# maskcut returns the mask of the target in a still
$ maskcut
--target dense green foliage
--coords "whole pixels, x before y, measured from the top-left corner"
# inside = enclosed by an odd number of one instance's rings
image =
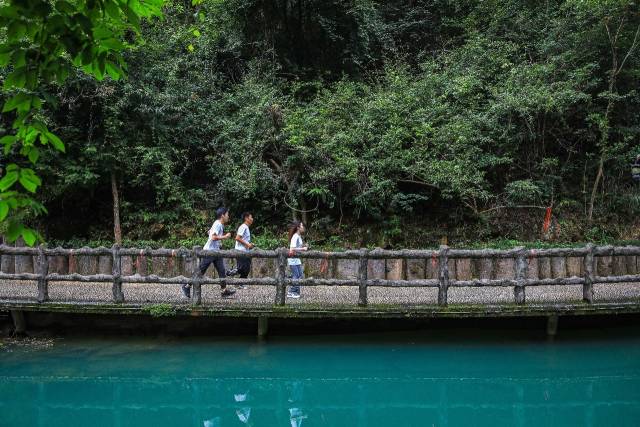
[[[124,73],[125,64],[122,57],[124,33],[130,30],[140,31],[140,19],[160,14],[163,0],[111,0],[89,1],[7,0],[0,3],[0,26],[3,30],[0,47],[0,66],[4,67],[3,84],[5,100],[2,112],[12,116],[11,130],[4,128],[0,140],[4,156],[9,158],[9,163],[5,165],[0,182],[0,220],[3,224],[5,238],[14,242],[20,235],[31,246],[37,238],[35,231],[24,226],[21,216],[29,212],[34,214],[47,213],[46,207],[30,196],[41,186],[41,180],[32,168],[40,157],[40,147],[49,145],[64,153],[65,147],[61,139],[49,130],[46,116],[41,111],[45,102],[55,107],[58,103],[45,86],[52,84],[64,84],[70,74],[79,69],[101,80],[107,75],[117,81]]]
[[[50,210],[47,218],[35,222],[51,240],[75,237],[110,238],[112,222],[112,176],[120,194],[124,237],[131,239],[200,239],[209,225],[213,208],[228,204],[235,215],[248,208],[256,212],[258,234],[277,239],[292,214],[308,220],[317,238],[331,244],[331,236],[347,233],[352,241],[368,244],[426,245],[446,234],[468,238],[539,238],[545,206],[554,206],[551,237],[569,240],[638,237],[636,216],[640,213],[640,191],[630,180],[629,165],[640,150],[640,5],[634,0],[418,0],[413,2],[361,0],[213,0],[197,2],[172,0],[165,7],[164,19],[143,24],[140,41],[124,54],[129,78],[117,81],[108,77],[98,82],[77,71],[62,85],[50,85],[61,103],[42,107],[49,127],[67,143],[67,153],[44,152],[36,170],[44,177],[42,203]]]

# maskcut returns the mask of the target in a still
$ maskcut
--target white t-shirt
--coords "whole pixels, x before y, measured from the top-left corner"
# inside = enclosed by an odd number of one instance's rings
[[[209,231],[209,238],[204,247],[202,248],[205,250],[220,250],[221,246],[221,240],[213,240],[212,237],[214,235],[219,237],[224,234],[224,227],[222,223],[217,219],[213,224]]]
[[[250,229],[249,228],[247,224],[243,223],[244,224],[241,224],[237,231],[237,235],[241,237],[246,243],[250,243],[251,239]],[[241,251],[249,251],[249,249],[245,247],[241,242],[236,241],[235,245],[235,249]]]
[[[299,248],[303,247],[303,242],[301,236],[297,233],[295,233],[292,237],[290,243],[290,249]],[[288,265],[300,265],[302,264],[300,258],[288,258]]]

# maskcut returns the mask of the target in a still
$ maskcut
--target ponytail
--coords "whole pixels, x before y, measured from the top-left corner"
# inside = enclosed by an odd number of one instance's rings
[[[301,224],[302,224],[301,221],[296,220],[292,222],[291,222],[288,228],[288,243],[290,243],[293,236],[298,230]]]

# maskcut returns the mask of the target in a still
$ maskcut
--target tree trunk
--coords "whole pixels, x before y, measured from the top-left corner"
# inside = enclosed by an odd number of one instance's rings
[[[115,244],[122,245],[122,239],[120,219],[120,204],[116,176],[115,172],[111,170],[111,184],[113,200],[113,207],[114,229]]]
[[[593,187],[592,188],[588,212],[588,221],[592,221],[593,217],[593,213],[596,194],[597,194],[597,190],[600,180],[603,175],[603,164],[604,162],[603,155],[601,155],[599,163],[598,170]]]

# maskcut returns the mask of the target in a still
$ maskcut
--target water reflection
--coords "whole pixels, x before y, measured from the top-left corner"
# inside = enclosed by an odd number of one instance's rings
[[[223,379],[217,380],[191,379],[184,382],[161,382],[136,378],[0,378],[0,426],[28,426],[36,425],[59,426],[113,425],[122,426],[185,426],[222,427],[244,425],[307,427],[318,425],[334,426],[467,425],[487,426],[512,425],[633,425],[640,418],[640,375],[541,378],[535,379],[392,379],[355,378],[303,379],[292,382],[279,379]],[[252,389],[248,392],[236,393],[237,388]]]
[[[533,345],[465,346],[358,345],[268,346],[258,353],[246,344],[184,345],[97,343],[68,345],[45,351],[0,353],[0,426],[119,426],[182,426],[205,427],[255,426],[304,427],[322,426],[387,427],[416,426],[572,426],[576,425],[607,426],[637,425],[640,414],[640,340],[547,346]]]

